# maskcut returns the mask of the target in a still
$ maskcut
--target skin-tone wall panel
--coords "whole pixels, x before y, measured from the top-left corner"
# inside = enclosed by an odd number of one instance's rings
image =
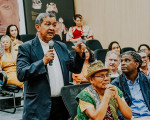
[[[114,40],[119,42],[122,48],[123,47],[127,47],[127,46],[135,48],[137,50],[138,46],[143,43],[148,44],[150,45],[150,0],[74,0],[75,6],[75,13],[79,13],[83,15],[83,19],[84,23],[83,24],[90,26],[94,34],[95,39],[99,39],[102,44],[104,48],[107,48],[109,43]]]

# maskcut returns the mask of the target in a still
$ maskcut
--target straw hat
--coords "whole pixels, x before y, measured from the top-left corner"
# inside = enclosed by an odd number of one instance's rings
[[[110,69],[106,68],[105,67],[101,61],[99,60],[91,64],[88,68],[87,73],[88,73],[86,77],[87,81],[88,80],[90,76],[99,71],[106,70],[109,72],[110,72]]]

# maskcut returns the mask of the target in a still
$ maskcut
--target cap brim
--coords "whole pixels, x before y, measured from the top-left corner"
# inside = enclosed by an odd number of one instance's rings
[[[101,71],[105,70],[109,72],[110,74],[111,70],[107,68],[105,68],[103,69],[96,70],[88,74],[87,73],[86,79],[89,80],[89,77],[93,74],[99,71]]]

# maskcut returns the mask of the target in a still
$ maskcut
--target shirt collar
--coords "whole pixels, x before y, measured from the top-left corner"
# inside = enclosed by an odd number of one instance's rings
[[[124,75],[126,80],[128,84],[128,85],[132,85],[132,81],[126,78],[126,76]],[[137,78],[135,80],[134,84],[137,83],[139,83],[139,74],[138,72]]]
[[[49,46],[50,42],[50,41],[47,43],[43,41],[39,38],[41,45],[45,46]]]

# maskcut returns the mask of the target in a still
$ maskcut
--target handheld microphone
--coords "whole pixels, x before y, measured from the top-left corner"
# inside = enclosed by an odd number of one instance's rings
[[[49,43],[49,49],[53,49],[54,45],[54,41],[52,40],[50,40]],[[53,61],[52,59],[49,63],[49,65],[52,65]]]

